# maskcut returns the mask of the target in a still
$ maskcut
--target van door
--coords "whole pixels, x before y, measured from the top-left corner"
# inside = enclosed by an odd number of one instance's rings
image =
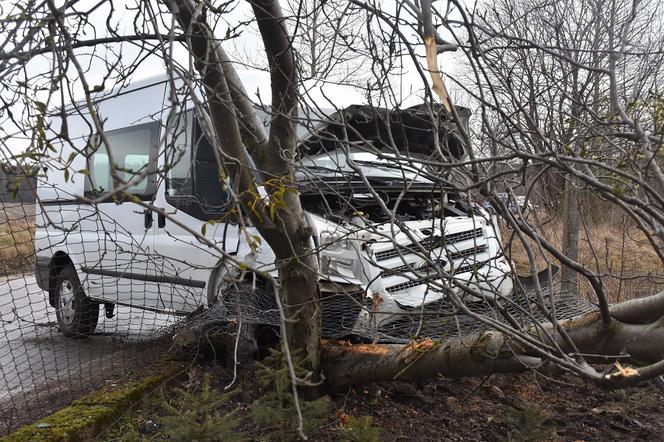
[[[174,312],[190,312],[202,305],[207,305],[206,287],[212,271],[223,255],[220,250],[235,254],[239,243],[239,226],[233,223],[229,211],[228,198],[221,171],[212,146],[204,135],[192,112],[188,111],[179,115],[170,127],[160,159],[160,167],[166,169],[166,178],[159,183],[156,206],[164,210],[168,216],[157,215],[154,240],[155,263],[160,281],[159,289],[162,299],[168,299],[170,303],[167,308]],[[197,238],[196,234],[203,235],[211,244],[206,244]]]
[[[91,143],[88,162],[89,178],[84,192],[87,197],[103,199],[101,203],[89,206],[89,214],[80,213],[81,230],[88,241],[84,240],[82,245],[85,258],[81,266],[84,288],[89,296],[95,299],[121,304],[147,308],[159,309],[159,294],[154,276],[155,268],[152,263],[154,226],[152,213],[133,200],[151,202],[155,197],[157,181],[153,172],[157,162],[158,144],[161,123],[157,120],[104,132],[110,149],[102,142]],[[115,163],[117,172],[124,181],[140,180],[125,189],[124,194],[109,194],[109,190],[114,188],[111,173],[111,162]],[[141,179],[141,174],[150,171],[148,176]]]

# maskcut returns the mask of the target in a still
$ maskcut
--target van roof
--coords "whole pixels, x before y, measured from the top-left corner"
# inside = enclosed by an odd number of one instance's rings
[[[359,90],[352,86],[340,84],[325,80],[304,80],[299,86],[300,92],[309,106],[313,108],[330,108],[339,109],[358,104],[366,104],[367,100]],[[252,101],[257,104],[267,105],[271,104],[271,86],[269,73],[259,70],[239,70],[238,74],[242,80],[244,88]],[[95,93],[92,98],[96,102],[100,101],[149,87],[166,83],[170,78],[167,72],[141,79],[122,82],[109,89]],[[81,103],[83,99],[74,102]]]
[[[310,126],[298,125],[298,136],[302,147],[309,154],[335,148],[326,142],[324,134],[338,136],[339,126],[350,124],[361,133],[374,137],[390,133],[396,143],[411,151],[411,153],[430,154],[433,144],[433,138],[429,114],[421,104],[403,109],[392,109],[370,106],[364,96],[355,87],[322,80],[306,80],[299,85],[303,98],[299,116],[305,120],[312,120]],[[265,112],[269,112],[271,101],[271,85],[268,73],[260,70],[242,70],[237,73],[242,79],[244,88],[252,101]],[[467,156],[468,148],[452,119],[439,109],[435,109],[439,123],[439,138],[447,141],[448,155],[460,160]],[[118,88],[99,92],[93,98],[95,102],[101,101],[150,87],[166,83],[171,78],[164,73],[159,75],[120,84]],[[457,107],[462,125],[467,132],[470,110],[462,107]]]

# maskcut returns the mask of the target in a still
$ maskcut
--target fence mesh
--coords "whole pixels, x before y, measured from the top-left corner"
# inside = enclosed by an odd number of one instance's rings
[[[170,344],[169,338],[173,325],[179,317],[154,312],[117,306],[113,318],[106,318],[103,304],[100,309],[98,323],[91,338],[67,338],[59,331],[55,308],[49,304],[49,294],[36,282],[36,272],[35,229],[39,224],[35,217],[37,201],[17,203],[10,193],[4,197],[9,200],[0,204],[0,434],[8,432],[23,424],[54,411],[94,388],[119,382],[140,374],[141,370],[159,357]],[[77,233],[68,233],[68,244],[76,246],[71,237]],[[81,283],[86,284],[85,275],[80,274]],[[103,244],[97,243],[96,247],[103,251]]]
[[[121,236],[118,232],[126,220],[115,218],[112,209],[125,203],[114,202],[109,213],[102,205],[67,204],[53,208],[35,199],[26,202],[25,194],[22,201],[5,201],[0,206],[0,431],[5,433],[24,423],[46,415],[92,389],[136,376],[172,346],[172,334],[182,323],[183,314],[207,305],[207,288],[191,278],[184,280],[179,270],[188,265],[193,272],[209,275],[212,268],[196,268],[194,256],[177,256],[175,261],[164,260],[154,249],[155,242],[135,234]],[[377,342],[405,342],[415,338],[450,339],[480,331],[489,327],[455,310],[446,298],[419,308],[403,308],[400,317],[380,324],[368,320],[358,326],[358,316],[364,312],[381,313],[380,307],[360,292],[334,293],[329,291],[323,294],[323,333],[328,338],[349,338]],[[193,321],[238,319],[244,322],[279,327],[280,316],[272,291],[263,285],[247,282],[228,288],[221,301]],[[105,291],[114,293],[115,298],[86,307],[99,312],[92,336],[65,337],[57,323],[68,320],[64,316],[58,319],[52,293],[59,286],[61,298],[66,291],[75,298],[78,283],[90,294],[98,296]],[[548,319],[537,305],[541,300],[535,292],[516,293],[504,306],[523,327]],[[554,297],[545,291],[543,301],[549,311],[555,311],[556,319],[563,319],[596,309],[592,303],[574,295],[556,293]],[[636,276],[624,280],[619,295],[624,299],[653,293],[664,288],[662,278]],[[471,312],[497,321],[504,321],[491,301],[475,301],[465,303]],[[39,259],[60,259],[45,275],[37,271]],[[69,250],[72,265],[63,255],[45,255],[48,249]],[[109,255],[115,267],[110,272],[97,272]],[[62,278],[63,270],[70,266],[75,272],[69,281]],[[188,241],[173,235],[170,244],[175,247]],[[38,237],[47,225],[53,234],[47,238]],[[199,243],[196,254],[214,253]],[[142,226],[147,215],[139,210],[135,214]],[[80,220],[75,228],[66,225],[67,218]],[[179,314],[163,313],[169,308]]]
[[[322,297],[322,327],[324,337],[334,339],[357,339],[370,342],[405,343],[417,339],[445,340],[469,335],[490,329],[490,325],[476,319],[472,315],[482,316],[506,325],[506,319],[490,300],[464,302],[470,313],[460,313],[449,299],[445,299],[400,313],[398,318],[387,323],[368,321],[358,326],[357,319],[365,310],[376,316],[391,314],[365,298],[363,293],[351,294],[338,294]],[[542,301],[535,290],[524,292],[516,292],[511,299],[500,302],[523,330],[540,323],[550,322],[550,313],[559,321],[597,310],[597,306],[573,293],[543,291],[544,309],[538,308]],[[200,317],[199,321],[230,320],[259,325],[268,325],[278,328],[280,323],[279,311],[270,291],[239,286],[229,289],[224,303],[219,303]]]

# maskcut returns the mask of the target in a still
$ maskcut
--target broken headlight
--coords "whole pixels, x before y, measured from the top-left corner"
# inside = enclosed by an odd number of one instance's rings
[[[346,280],[358,280],[355,275],[358,258],[356,250],[353,246],[352,241],[348,239],[348,234],[344,232],[322,232],[320,238],[320,255],[321,273],[324,275],[340,277]]]
[[[351,248],[346,232],[332,232],[326,231],[321,233],[320,237],[320,241],[321,249],[326,251],[333,252],[337,251]]]

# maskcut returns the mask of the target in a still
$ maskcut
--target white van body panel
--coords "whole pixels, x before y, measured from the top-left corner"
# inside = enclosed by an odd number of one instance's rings
[[[36,238],[37,255],[42,255],[51,248],[54,241],[59,241],[66,245],[67,254],[76,267],[85,292],[95,300],[136,306],[159,310],[171,310],[165,305],[169,302],[161,299],[158,284],[154,282],[126,278],[121,276],[131,274],[156,275],[156,267],[149,257],[153,255],[153,228],[146,228],[144,222],[144,208],[137,204],[127,201],[120,203],[104,201],[94,204],[84,204],[81,199],[94,197],[85,194],[86,171],[90,168],[82,153],[97,130],[86,102],[72,105],[67,111],[67,123],[70,142],[60,142],[56,153],[46,165],[44,176],[39,178],[38,195],[40,204],[37,221],[38,228]],[[165,87],[165,82],[146,86],[138,85],[135,91],[96,100],[93,107],[106,132],[148,123],[160,128]],[[60,122],[56,120],[52,130],[58,133],[61,129]],[[62,169],[73,156],[67,173]],[[154,113],[146,115],[145,109],[154,109]],[[101,269],[108,274],[100,274]],[[135,293],[143,294],[136,298]]]

